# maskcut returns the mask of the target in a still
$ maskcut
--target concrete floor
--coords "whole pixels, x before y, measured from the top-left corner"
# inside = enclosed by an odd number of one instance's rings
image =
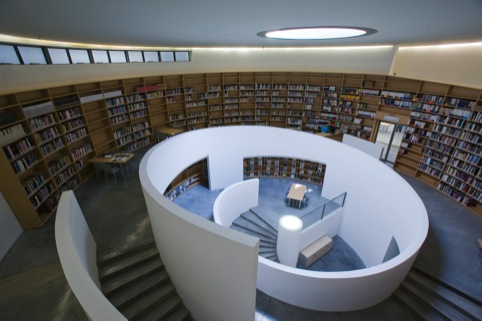
[[[43,228],[25,231],[15,243],[0,264],[0,321],[34,320],[87,320],[86,316],[70,290],[61,269],[56,250],[54,235],[54,217],[47,222]],[[429,213],[430,227],[428,236],[415,263],[417,267],[482,301],[482,258],[478,256],[477,238],[482,238],[482,219],[437,191],[412,178],[403,176],[423,199]],[[144,151],[140,151],[132,162],[133,172],[115,184],[112,179],[106,183],[92,179],[82,185],[75,193],[98,246],[98,253],[102,254],[129,248],[153,241],[149,222],[136,169]],[[324,313],[293,307],[270,297],[258,291],[256,321],[294,320],[403,320],[399,313],[404,313],[391,300],[387,300],[374,307],[365,310],[348,313]]]

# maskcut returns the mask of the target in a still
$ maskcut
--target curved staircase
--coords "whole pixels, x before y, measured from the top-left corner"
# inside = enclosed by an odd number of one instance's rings
[[[392,313],[398,316],[400,320],[434,320],[459,321],[482,320],[482,303],[445,283],[422,271],[413,266],[408,275],[396,291],[387,299],[393,307]],[[276,252],[277,230],[257,213],[256,209],[252,209],[248,212],[245,212],[235,219],[230,227],[241,232],[260,238],[260,248],[259,255],[277,262],[279,262]]]
[[[392,297],[410,313],[414,320],[455,320],[459,321],[470,320],[482,320],[482,302],[477,300],[424,272],[414,267],[413,266],[406,278],[397,290],[393,293]]]
[[[126,251],[109,254],[98,259],[98,268],[102,291],[112,304],[129,320],[140,320],[144,321],[151,320],[184,321],[189,321],[193,320],[189,312],[184,305],[169,277],[154,242]]]
[[[234,221],[230,227],[231,228],[239,231],[259,238],[260,242],[259,255],[276,262],[280,262],[279,261],[276,251],[276,246],[278,233],[277,229],[270,224],[257,213],[255,209],[250,209],[250,211],[243,213]]]

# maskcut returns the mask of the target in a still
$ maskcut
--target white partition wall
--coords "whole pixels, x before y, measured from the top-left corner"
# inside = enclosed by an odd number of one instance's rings
[[[196,320],[203,321],[223,321],[227,319],[235,321],[254,320],[256,291],[257,263],[259,240],[253,237],[223,227],[184,210],[165,198],[160,191],[164,191],[170,182],[180,171],[199,160],[205,158],[205,150],[182,148],[175,152],[189,135],[183,134],[163,142],[146,154],[141,163],[140,176],[155,240],[162,259],[179,295]],[[199,144],[209,150],[205,144]],[[164,156],[172,154],[172,158]],[[168,154],[163,153],[168,150]]]
[[[90,231],[77,201],[72,191],[63,192],[58,206],[55,224],[55,238],[60,261],[65,275],[70,287],[90,320],[95,320],[128,321],[111,303],[100,290],[100,284],[98,276],[96,253],[96,244]]]
[[[428,80],[475,88],[482,88],[482,48],[482,42],[476,43],[440,45],[412,46],[400,47],[396,55],[390,75],[395,75],[415,79]]]
[[[303,229],[303,231],[300,246],[300,250],[303,249],[321,237],[321,236],[326,235],[332,238],[339,234],[340,227],[343,216],[343,208],[339,208],[330,213],[321,220],[313,224],[308,227]]]
[[[370,155],[376,159],[379,160],[381,156],[383,149],[383,147],[374,143],[365,140],[351,135],[345,134],[343,136],[342,143],[351,146],[360,150]]]
[[[251,285],[256,274],[252,252],[243,250],[243,246],[255,248],[252,238],[205,220],[180,208],[162,196],[163,191],[180,172],[196,161],[209,157],[211,185],[217,188],[224,188],[242,179],[242,159],[255,155],[273,155],[284,157],[302,158],[327,164],[322,194],[328,199],[348,192],[338,233],[358,254],[366,265],[366,269],[342,272],[316,272],[290,268],[260,257],[257,275],[257,287],[268,294],[289,303],[312,309],[332,311],[346,311],[360,309],[376,304],[391,294],[406,276],[426,236],[428,229],[428,218],[422,202],[413,189],[395,172],[369,155],[341,143],[312,134],[279,128],[258,126],[230,126],[205,129],[184,133],[155,146],[143,159],[140,170],[140,175],[157,244],[170,274],[173,269],[173,280],[188,307],[205,305],[204,297],[194,296],[191,288],[195,285],[197,293],[204,293],[214,288],[213,284],[220,284],[220,280],[212,276],[220,266],[238,271],[237,299],[249,306],[249,301],[245,297],[251,290],[246,288],[246,284]],[[397,240],[401,253],[394,258],[382,263],[388,245],[393,237]],[[226,253],[223,260],[217,257],[217,252],[227,248],[240,250],[238,259]],[[214,309],[230,310],[232,305],[221,300]],[[213,313],[210,320],[221,320],[209,307],[205,312]],[[224,165],[219,167],[213,166],[211,158]],[[241,263],[236,266],[228,266],[231,259]],[[196,266],[196,274],[191,273],[192,266]]]
[[[224,189],[216,199],[213,208],[214,221],[219,224],[227,227],[231,226],[232,222],[242,214],[250,209],[258,206],[259,188],[259,179],[249,179],[251,180],[242,181],[234,184]]]
[[[239,159],[238,155],[229,153],[222,154],[218,153],[210,153],[208,160],[209,183],[211,190],[221,189],[243,180],[243,173],[238,170],[241,165],[242,167],[242,159]],[[216,148],[215,144],[213,147]]]

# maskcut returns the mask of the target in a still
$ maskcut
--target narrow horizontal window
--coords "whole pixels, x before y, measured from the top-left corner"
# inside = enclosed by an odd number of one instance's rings
[[[9,45],[0,45],[0,64],[20,64],[20,61],[13,46]]]
[[[111,51],[113,50],[109,51],[109,55],[112,63],[127,63],[125,53],[124,51]]]
[[[168,62],[175,61],[174,58],[174,53],[171,51],[162,51],[161,53],[160,51],[161,57],[161,62]]]
[[[106,50],[91,50],[92,55],[93,57],[94,63],[109,63],[109,58]]]
[[[185,61],[190,61],[189,56],[189,52],[181,51],[176,51],[175,54],[175,58],[176,62]]]
[[[48,48],[48,51],[52,64],[70,64],[69,58],[68,57],[67,50],[62,48]]]
[[[23,60],[24,64],[46,64],[46,61],[45,56],[41,48],[39,47],[30,47],[18,46],[19,51]]]
[[[88,51],[83,49],[69,49],[69,51],[72,61],[73,64],[89,64],[90,62]]]
[[[144,62],[143,56],[141,51],[128,51],[129,61],[132,62]]]
[[[145,62],[159,62],[159,55],[157,51],[144,51]]]

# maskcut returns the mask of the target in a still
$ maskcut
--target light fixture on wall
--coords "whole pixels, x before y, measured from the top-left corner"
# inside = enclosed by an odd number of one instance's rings
[[[308,27],[288,28],[266,31],[261,32],[257,34],[260,37],[284,40],[322,40],[337,39],[358,37],[371,35],[376,33],[378,31],[374,29],[360,27],[330,26],[326,26],[324,27]]]

